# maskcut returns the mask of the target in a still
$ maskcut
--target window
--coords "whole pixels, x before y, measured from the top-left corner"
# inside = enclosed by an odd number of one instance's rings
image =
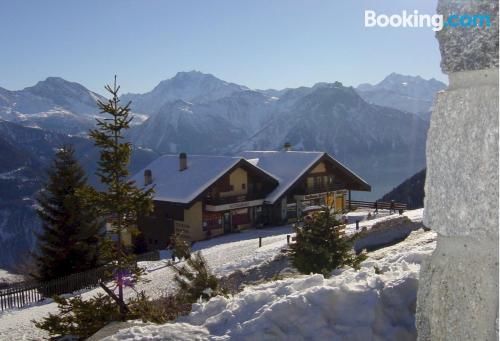
[[[246,184],[244,183],[243,182],[241,186],[242,190],[245,190],[246,188]]]
[[[308,177],[307,180],[307,188],[312,189],[314,186],[314,178],[312,177]]]

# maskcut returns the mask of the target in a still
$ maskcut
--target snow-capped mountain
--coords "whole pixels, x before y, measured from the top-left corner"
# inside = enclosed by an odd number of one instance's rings
[[[372,183],[373,192],[368,196],[376,198],[393,187],[395,179],[401,181],[425,166],[425,143],[428,123],[413,114],[402,112],[398,110],[369,104],[361,98],[353,88],[342,86],[339,82],[331,84],[320,84],[306,90],[302,89],[303,96],[298,98],[288,109],[281,112],[255,135],[238,144],[230,146],[231,154],[244,150],[280,149],[285,142],[290,142],[295,150],[316,150],[327,151]],[[286,92],[282,98],[287,96]]]
[[[281,149],[285,142],[291,142],[294,149],[327,151],[372,183],[374,191],[365,198],[376,199],[396,185],[425,166],[425,143],[428,123],[414,114],[371,104],[363,100],[352,87],[345,87],[339,82],[329,83],[318,83],[313,86],[276,91],[243,90],[233,92],[226,96],[212,100],[193,101],[177,100],[166,103],[142,125],[133,128],[130,134],[131,139],[136,145],[153,149],[161,153],[175,153],[183,151],[188,153],[235,154],[244,150],[258,150]]]
[[[445,84],[433,78],[429,80],[424,79],[419,76],[409,76],[392,73],[376,85],[367,84],[367,83],[359,85],[356,89],[362,98],[371,103],[417,114],[424,119],[429,120],[432,103],[437,92],[446,88]]]
[[[58,77],[50,77],[33,86],[17,91],[12,91],[0,88],[0,118],[6,120],[19,123],[25,126],[42,128],[58,132],[70,134],[79,134],[85,132],[95,124],[94,117],[99,113],[95,101],[104,99],[103,97],[74,82],[70,82]]]
[[[251,90],[235,92],[226,97],[199,103],[187,102],[183,100],[177,100],[167,103],[141,125],[133,128],[131,132],[131,137],[135,144],[164,152],[175,153],[180,151],[202,153],[215,153],[219,151],[225,146],[232,144],[250,136],[259,130],[271,116],[275,108],[276,99]]]
[[[192,71],[188,72],[178,72],[173,78],[161,81],[152,91],[142,94],[124,94],[120,99],[125,102],[131,101],[133,111],[145,114],[149,116],[155,113],[167,103],[177,100],[199,103],[219,99],[228,96],[235,92],[248,90],[247,87],[223,81],[210,74],[206,74],[198,71]]]

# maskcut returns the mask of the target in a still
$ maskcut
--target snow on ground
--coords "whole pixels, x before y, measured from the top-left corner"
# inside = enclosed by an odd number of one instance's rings
[[[291,234],[293,229],[290,225],[281,227],[272,227],[264,229],[252,229],[238,233],[225,235],[208,240],[195,243],[193,248],[194,252],[200,250],[207,260],[208,264],[216,275],[221,276],[227,275],[236,270],[246,270],[263,264],[273,259],[286,244],[286,235]],[[51,313],[57,312],[57,305],[50,300],[46,300],[37,304],[28,307],[0,312],[0,340],[38,340],[47,336],[44,332],[34,327],[32,319],[39,320]],[[162,251],[161,255],[163,260],[151,262],[140,262],[147,270],[146,278],[150,282],[137,285],[136,290],[143,290],[150,296],[155,297],[167,292],[171,292],[175,289],[172,281],[173,275],[172,269],[168,265],[170,251]],[[417,221],[422,221],[422,210],[415,210],[406,212],[410,219]],[[385,215],[380,218],[364,221],[360,225],[369,228],[377,222],[389,218]],[[103,290],[97,288],[83,293],[83,297],[90,297]],[[355,232],[355,224],[349,224],[346,230]],[[262,247],[258,248],[258,237],[264,237]],[[126,290],[125,294],[129,297],[135,293],[131,290]]]
[[[19,282],[23,281],[23,276],[9,272],[8,270],[0,269],[0,287],[13,283]]]
[[[230,298],[216,297],[205,303],[194,305],[193,310],[189,316],[179,318],[177,322],[162,325],[138,324],[133,327],[123,329],[103,340],[111,341],[124,340],[228,340],[302,340],[306,339],[323,340],[412,340],[416,339],[414,315],[418,282],[418,276],[421,260],[435,249],[435,233],[419,230],[414,232],[402,243],[376,251],[363,263],[360,271],[349,269],[336,271],[330,279],[326,279],[321,275],[304,275],[245,288],[242,292]],[[376,273],[375,266],[379,268],[380,274]]]
[[[292,232],[291,226],[284,226],[255,230],[250,230],[222,236],[205,241],[195,243],[193,247],[194,252],[200,250],[215,273],[221,277],[237,269],[247,269],[271,260],[276,256],[286,243],[286,235]],[[57,305],[50,300],[46,300],[28,307],[0,312],[0,340],[39,340],[48,336],[44,332],[36,328],[31,321],[33,319],[38,320],[52,313],[57,312]],[[138,284],[136,290],[145,290],[147,294],[153,297],[174,290],[172,269],[166,265],[170,255],[170,251],[164,251],[161,255],[167,259],[154,262],[141,262],[140,265],[144,266],[148,271],[145,277],[150,282]],[[97,288],[83,293],[83,297],[90,297],[99,292],[105,293],[101,289]],[[258,248],[258,240],[259,236],[264,237],[262,247]],[[125,294],[129,296],[134,295],[133,290],[126,290]]]

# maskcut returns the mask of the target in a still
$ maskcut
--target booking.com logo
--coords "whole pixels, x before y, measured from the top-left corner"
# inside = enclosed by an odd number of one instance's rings
[[[484,14],[476,14],[472,15],[466,14],[450,14],[445,21],[443,15],[437,14],[432,15],[426,14],[421,14],[416,10],[409,12],[403,10],[401,14],[385,15],[387,14],[378,14],[372,10],[365,10],[365,27],[414,27],[418,28],[423,27],[431,27],[433,31],[439,31],[446,27],[491,27],[491,22],[490,15]]]

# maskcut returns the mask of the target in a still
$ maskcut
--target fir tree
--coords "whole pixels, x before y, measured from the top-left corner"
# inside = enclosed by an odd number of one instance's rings
[[[100,150],[100,159],[96,174],[105,187],[105,191],[90,191],[85,194],[88,201],[94,203],[99,210],[101,214],[109,218],[112,232],[117,238],[116,243],[108,243],[104,254],[109,263],[117,284],[119,301],[123,302],[123,279],[125,275],[133,277],[133,280],[138,280],[141,274],[141,269],[137,269],[134,257],[128,254],[123,244],[123,235],[136,232],[137,216],[146,215],[153,210],[152,189],[144,190],[137,188],[134,182],[129,180],[129,175],[128,167],[130,160],[132,148],[131,143],[126,141],[123,136],[133,118],[130,114],[130,102],[124,106],[120,106],[118,96],[120,87],[116,85],[116,76],[113,86],[108,85],[104,88],[111,94],[111,98],[106,102],[97,101],[97,104],[102,114],[106,115],[104,119],[97,119],[97,128],[91,131],[89,135]]]
[[[172,255],[172,259],[174,262],[176,257],[180,259],[182,259],[182,258],[186,259],[190,258],[191,254],[191,249],[189,244],[180,233],[176,233],[171,236],[172,243],[171,247]]]
[[[222,291],[219,284],[219,281],[216,276],[211,273],[206,262],[206,261],[200,252],[196,252],[193,257],[191,257],[187,260],[186,265],[179,267],[174,265],[175,276],[174,279],[178,286],[178,295],[184,297],[189,303],[195,303],[199,298],[207,300],[218,294]]]
[[[48,180],[37,199],[39,207],[37,212],[42,221],[42,232],[37,235],[38,243],[38,249],[34,256],[36,262],[37,272],[36,277],[40,280],[44,281],[97,267],[99,263],[99,253],[100,227],[95,210],[91,207],[83,204],[76,193],[86,187],[86,178],[83,170],[74,157],[74,149],[70,146],[65,146],[57,153],[52,165],[48,172]]]
[[[330,277],[332,270],[347,266],[351,266],[357,269],[359,265],[366,257],[364,253],[356,255],[353,250],[354,237],[350,237],[345,235],[341,224],[329,210],[314,214],[310,219],[306,219],[301,227],[297,229],[296,243],[291,246],[292,252],[292,260],[295,267],[301,272],[305,274],[318,273],[322,274],[326,277]]]

